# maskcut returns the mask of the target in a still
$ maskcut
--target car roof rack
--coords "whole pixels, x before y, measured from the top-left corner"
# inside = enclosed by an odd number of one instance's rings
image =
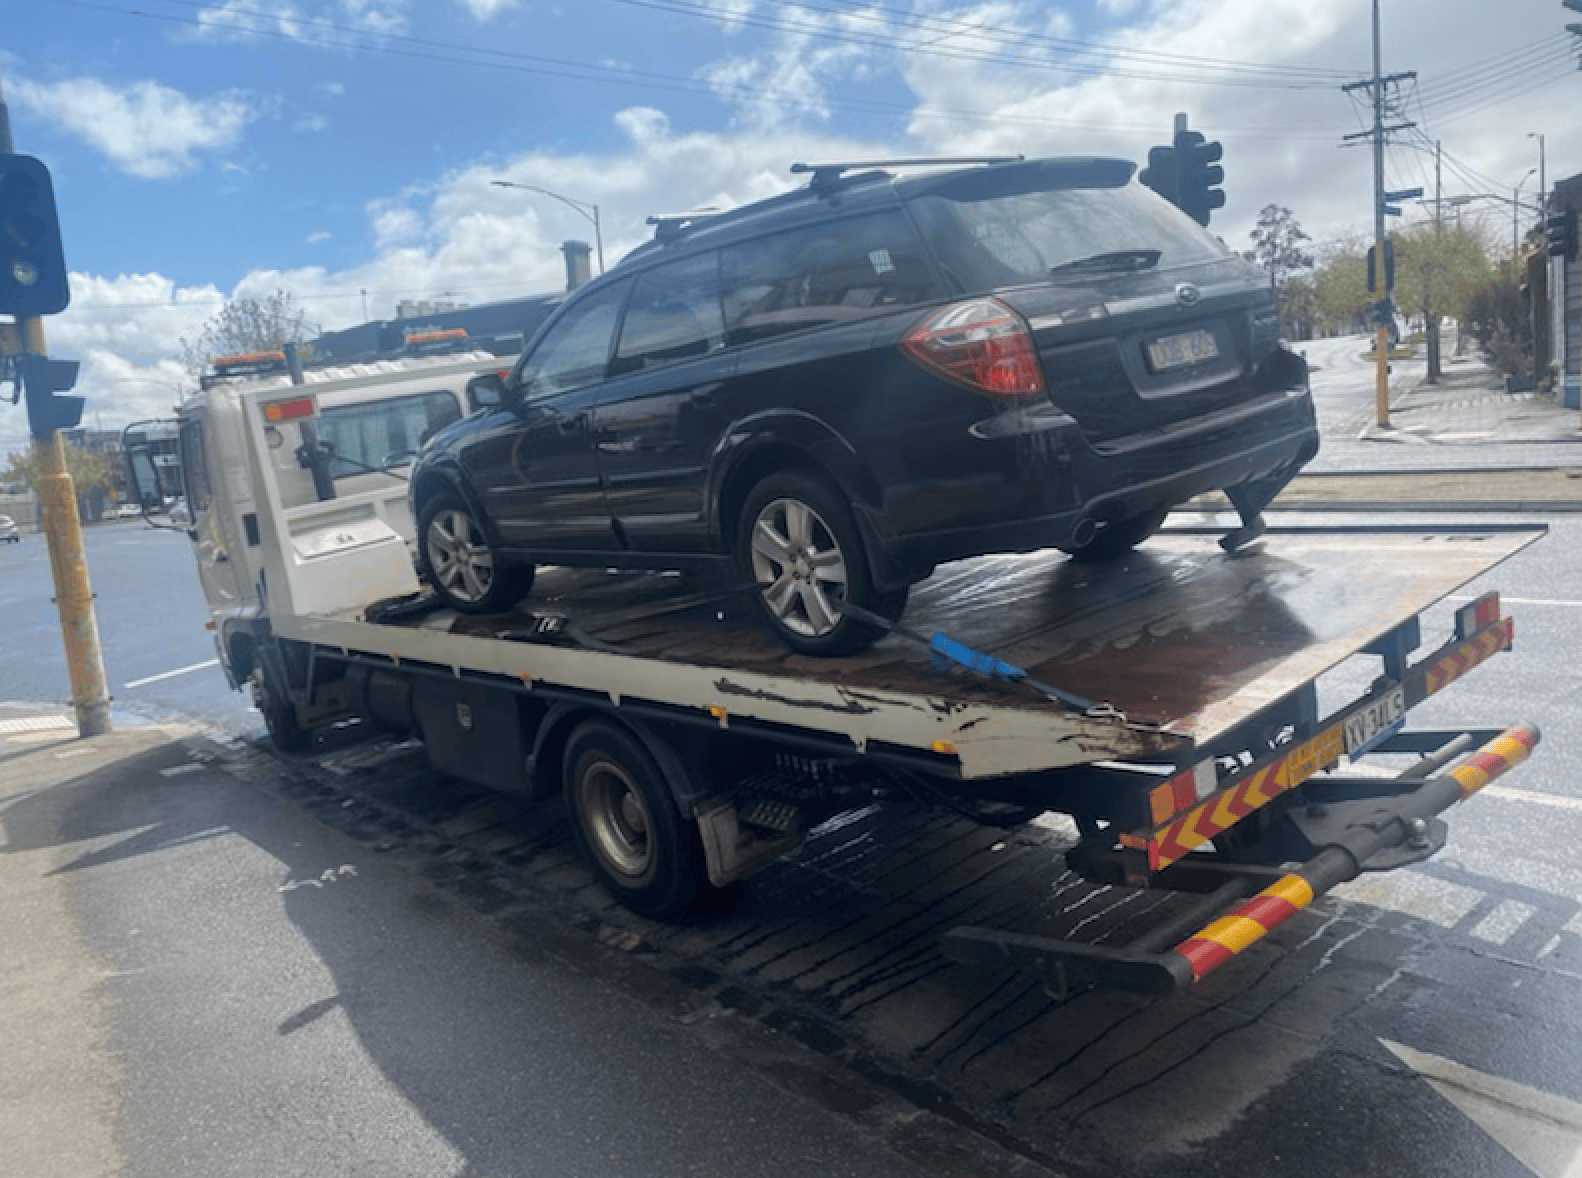
[[[833,187],[845,172],[857,169],[928,166],[997,165],[1024,161],[1025,156],[1019,154],[1010,156],[926,157],[897,158],[814,164],[796,163],[789,168],[792,174],[813,173],[808,187],[816,192],[826,191]]]
[[[670,213],[653,214],[646,218],[646,223],[655,226],[654,241],[670,241],[701,222],[720,215],[722,211],[712,206],[701,209]]]

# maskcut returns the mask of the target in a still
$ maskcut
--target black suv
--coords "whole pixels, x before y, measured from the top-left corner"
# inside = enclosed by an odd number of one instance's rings
[[[1225,489],[1252,534],[1262,509],[1318,447],[1304,361],[1280,345],[1269,278],[1132,177],[1133,164],[1116,159],[1001,160],[901,176],[871,164],[816,167],[808,187],[726,213],[657,218],[656,238],[568,299],[543,326],[508,376],[479,376],[469,388],[484,408],[440,433],[424,448],[410,479],[422,570],[445,602],[468,613],[502,611],[529,590],[536,562],[638,568],[719,567],[748,587],[768,627],[798,652],[829,655],[861,649],[904,611],[908,589],[941,562],[995,552],[1058,548],[1081,560],[1118,556],[1153,534],[1171,508],[1202,492]]]

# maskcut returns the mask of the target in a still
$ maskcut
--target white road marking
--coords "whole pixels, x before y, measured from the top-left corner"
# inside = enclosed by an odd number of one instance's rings
[[[1478,791],[1477,796],[1486,796],[1571,810],[1582,811],[1582,798],[1578,798],[1500,786],[1488,786]]]
[[[1504,945],[1535,911],[1531,906],[1518,901],[1506,899],[1499,902],[1492,911],[1470,930],[1472,936],[1499,945]]]
[[[1546,599],[1533,599],[1507,596],[1502,593],[1500,599],[1502,605],[1509,604],[1532,606],[1565,607],[1570,608],[1582,608],[1582,601]],[[1444,599],[1448,602],[1470,602],[1477,599],[1471,595],[1449,595]]]
[[[0,734],[9,734],[75,728],[75,721],[66,715],[46,715],[21,717],[9,719],[0,719]]]
[[[1508,1152],[1540,1178],[1582,1178],[1582,1105],[1543,1091],[1480,1072],[1444,1058],[1417,1051],[1381,1037],[1380,1043],[1485,1131]]]
[[[196,664],[128,682],[123,685],[123,690],[128,690],[218,665],[219,660],[215,658]]]

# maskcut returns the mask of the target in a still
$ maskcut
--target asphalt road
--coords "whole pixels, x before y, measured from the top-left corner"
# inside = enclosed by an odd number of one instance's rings
[[[232,692],[218,666],[213,640],[205,627],[208,614],[184,532],[151,528],[139,519],[84,526],[84,538],[108,685],[114,710],[130,720],[178,719],[217,727],[240,736],[263,731],[246,692]],[[20,543],[0,545],[0,617],[4,617],[5,643],[0,663],[0,700],[70,702],[70,688],[44,537],[29,533]]]

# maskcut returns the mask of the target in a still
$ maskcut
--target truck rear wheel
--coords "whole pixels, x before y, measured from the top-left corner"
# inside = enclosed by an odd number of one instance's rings
[[[312,748],[313,732],[300,724],[294,706],[284,685],[262,659],[252,672],[251,681],[255,705],[262,716],[268,733],[277,750],[286,753],[302,753]]]
[[[701,842],[695,827],[681,814],[657,765],[635,736],[623,728],[601,721],[589,721],[577,729],[568,741],[564,763],[565,801],[578,842],[601,878],[623,905],[645,915],[661,918],[677,916],[692,908],[706,887]]]

